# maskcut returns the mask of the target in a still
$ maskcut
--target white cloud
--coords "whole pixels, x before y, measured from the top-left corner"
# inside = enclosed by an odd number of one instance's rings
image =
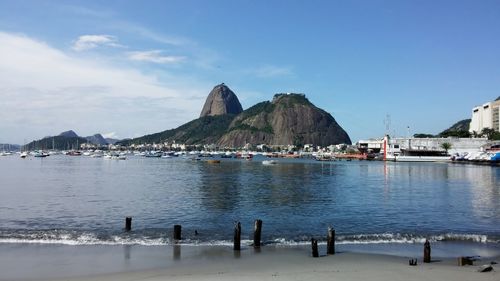
[[[65,13],[70,13],[79,16],[102,18],[108,19],[109,18],[115,14],[113,11],[107,10],[100,8],[99,10],[91,9],[87,7],[68,4],[58,3],[53,3],[53,9],[57,9]]]
[[[151,51],[142,51],[130,52],[129,51],[128,56],[130,60],[146,62],[151,62],[161,64],[166,64],[177,63],[182,61],[186,58],[182,56],[168,56],[162,55],[162,51],[160,50],[153,50]]]
[[[101,135],[105,138],[119,139],[119,137],[116,132],[110,132],[108,133],[104,133]]]
[[[72,48],[76,51],[83,51],[95,48],[100,46],[117,47],[122,47],[124,46],[117,43],[118,41],[116,37],[109,35],[82,35],[75,41]]]
[[[292,68],[290,67],[285,67],[270,65],[264,65],[257,68],[252,71],[257,77],[265,78],[281,76],[291,76],[294,74]]]
[[[155,76],[145,74],[139,70],[131,67],[110,64],[108,60],[96,58],[79,58],[73,53],[66,53],[34,39],[22,35],[0,32],[0,99],[2,106],[0,113],[0,129],[2,140],[6,138],[19,143],[48,135],[54,135],[69,129],[77,130],[81,135],[89,135],[99,132],[113,132],[122,137],[128,137],[137,132],[143,134],[157,132],[175,127],[197,117],[203,104],[203,99],[191,99],[192,96],[204,96],[210,87],[174,74],[165,74],[166,80],[160,80]]]
[[[152,30],[131,22],[121,21],[110,22],[110,27],[120,30],[124,32],[132,33],[138,36],[145,38],[164,44],[174,46],[178,46],[195,45],[195,43],[190,40],[186,38],[164,35],[166,34],[159,34]]]

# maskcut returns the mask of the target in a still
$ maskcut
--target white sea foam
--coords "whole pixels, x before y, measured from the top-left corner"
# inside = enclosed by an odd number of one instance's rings
[[[0,232],[0,243],[52,244],[73,245],[132,245],[155,246],[169,245],[172,243],[170,239],[158,234],[156,236],[130,235],[123,234],[117,235],[104,235],[100,236],[94,233],[86,232],[79,233],[68,231],[68,232],[52,230],[51,231],[23,232],[14,232],[10,233]],[[499,242],[497,239],[489,239],[487,235],[471,234],[460,234],[450,233],[426,236],[420,235],[391,233],[375,234],[337,235],[335,244],[401,244],[424,243],[426,239],[432,242],[462,241],[478,243]],[[192,246],[233,246],[233,240],[213,240],[205,241],[194,239],[184,239],[176,242],[181,245]],[[308,245],[311,242],[305,236],[297,239],[276,238],[264,241],[264,244],[273,245],[282,247]],[[249,246],[253,244],[253,240],[241,240],[242,246]],[[320,239],[319,244],[327,244],[323,237],[316,237]]]

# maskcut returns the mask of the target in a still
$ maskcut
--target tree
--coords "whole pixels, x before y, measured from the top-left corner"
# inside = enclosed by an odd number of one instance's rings
[[[420,133],[416,133],[418,134],[414,134],[413,137],[416,138],[434,138],[434,135],[430,134]]]
[[[484,138],[485,135],[489,140],[492,140],[494,136],[495,132],[495,130],[490,128],[483,128],[481,132],[481,134]]]
[[[442,147],[445,151],[447,155],[448,154],[448,150],[452,147],[452,144],[447,142],[445,142],[441,144],[441,149]]]
[[[492,140],[500,140],[500,132],[494,132],[492,135],[491,141]]]

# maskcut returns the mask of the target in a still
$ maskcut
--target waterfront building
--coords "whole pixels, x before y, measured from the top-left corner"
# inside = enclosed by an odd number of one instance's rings
[[[406,155],[436,155],[448,153],[450,155],[460,154],[461,155],[467,153],[469,154],[481,151],[489,142],[487,138],[458,138],[454,137],[442,138],[391,138],[387,136],[385,138],[362,140],[358,141],[357,146],[358,150],[364,153],[379,153],[384,155],[384,159],[392,160],[395,156]],[[443,143],[449,143],[450,147],[447,152],[443,147]]]
[[[492,129],[498,132],[500,131],[500,113],[499,115],[500,107],[500,97],[494,101],[488,102],[482,105],[474,107],[472,110],[472,116],[469,130],[472,134],[474,132],[479,133],[486,128]]]

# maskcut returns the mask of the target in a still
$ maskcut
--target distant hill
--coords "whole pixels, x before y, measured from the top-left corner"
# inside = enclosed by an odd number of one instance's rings
[[[20,149],[20,145],[14,144],[0,144],[0,151],[19,151]]]
[[[207,116],[201,117],[185,124],[177,128],[137,138],[120,141],[116,144],[126,145],[148,143],[159,143],[168,142],[172,143],[173,141],[190,145],[199,144],[207,144],[216,143],[221,136],[225,133],[235,116],[231,114],[225,114],[227,115]]]
[[[80,137],[72,130],[68,130],[70,131],[66,131],[59,134],[58,136],[71,138],[75,138]]]
[[[451,136],[458,137],[470,137],[469,129],[470,125],[471,119],[466,119],[459,121],[451,126],[451,127],[441,132],[438,136],[443,137],[447,137]]]
[[[23,149],[32,150],[40,150],[38,149],[49,150],[53,149],[60,150],[64,150],[79,149],[79,147],[82,143],[86,143],[89,141],[85,138],[79,137],[69,137],[58,135],[59,136],[48,137],[38,140],[33,141],[25,145]]]
[[[92,136],[85,137],[87,140],[89,142],[96,145],[107,145],[108,143],[104,137],[100,134],[96,134]]]
[[[217,86],[211,91],[202,111],[202,116],[177,128],[133,139],[125,140],[117,143],[122,145],[149,143],[175,142],[189,144],[216,144],[222,147],[242,147],[247,144],[288,145],[299,145],[310,144],[323,146],[343,143],[352,144],[349,136],[338,124],[330,114],[315,106],[302,94],[276,94],[271,102],[267,101],[259,103],[238,114],[219,113],[214,115],[204,114],[208,102],[210,104],[211,95],[215,92],[227,91],[228,87],[222,84]],[[232,95],[237,96],[231,91]]]
[[[60,133],[60,134],[56,136],[51,136],[45,137],[39,140],[32,141],[26,145],[26,149],[31,150],[36,150],[40,149],[49,150],[51,149],[62,150],[79,149],[80,145],[84,143],[89,143],[100,146],[105,146],[111,143],[107,140],[100,134],[94,134],[93,136],[81,137],[76,133],[72,130],[71,130]],[[110,139],[113,143],[119,140]]]
[[[105,138],[105,140],[108,144],[112,144],[113,145],[121,140],[117,139],[109,138]]]

